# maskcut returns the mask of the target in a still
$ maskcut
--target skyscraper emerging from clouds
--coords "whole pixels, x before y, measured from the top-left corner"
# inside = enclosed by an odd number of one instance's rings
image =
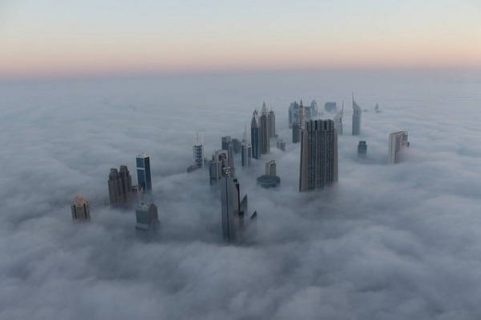
[[[224,169],[221,185],[221,207],[222,205],[221,216],[222,232],[224,241],[229,242],[238,242],[243,240],[243,234],[246,226],[244,219],[248,212],[248,199],[246,194],[241,201],[239,181],[234,177],[233,177],[228,167]],[[257,212],[254,212],[248,221],[254,221],[257,216]]]
[[[352,120],[352,135],[360,135],[361,131],[361,119],[362,111],[359,105],[358,105],[354,99],[354,94],[352,97],[352,107],[353,111]]]
[[[393,164],[402,161],[402,155],[403,149],[409,147],[408,135],[408,131],[400,131],[398,132],[394,132],[389,135],[389,147],[388,162]]]
[[[122,165],[119,170],[112,168],[109,175],[108,184],[110,204],[113,207],[127,207],[130,203],[132,196],[132,183],[130,174],[126,165]]]
[[[193,156],[194,166],[201,168],[204,166],[204,150],[202,141],[201,137],[197,133],[193,146]]]
[[[251,122],[251,138],[252,154],[252,158],[256,159],[260,159],[260,131],[257,111],[254,111]]]
[[[275,114],[273,110],[271,109],[268,113],[267,119],[268,121],[268,125],[269,137],[272,138],[276,137],[276,129],[275,118]]]
[[[334,121],[336,131],[338,135],[342,135],[343,133],[343,115],[344,103],[343,103],[340,111],[336,113],[336,114],[333,119]]]
[[[144,231],[155,232],[157,231],[159,226],[158,211],[157,207],[154,203],[150,203],[140,202],[136,209],[136,229],[140,231]]]
[[[136,159],[138,186],[139,189],[143,190],[143,192],[150,193],[152,190],[151,174],[150,165],[150,156],[144,153],[143,153],[139,155],[138,155]]]
[[[251,145],[248,140],[247,133],[248,132],[244,132],[243,141],[242,139],[241,148],[241,163],[242,167],[249,167],[251,164],[252,153],[252,149]]]
[[[338,159],[337,136],[334,126],[333,120],[311,120],[306,123],[306,128],[301,131],[300,175],[299,186],[299,191],[301,192],[325,187],[336,182],[338,178]]]
[[[89,203],[84,197],[80,196],[76,196],[73,201],[71,206],[71,210],[72,218],[75,222],[85,222],[90,221],[90,208]]]
[[[213,156],[211,161],[209,161],[209,177],[210,185],[216,185],[221,179],[224,173],[224,168],[229,167],[229,155],[227,150],[217,150]]]
[[[260,132],[259,136],[260,138],[260,153],[262,154],[266,154],[270,152],[270,138],[269,125],[267,108],[265,102],[264,102],[262,106],[261,113],[259,120]]]

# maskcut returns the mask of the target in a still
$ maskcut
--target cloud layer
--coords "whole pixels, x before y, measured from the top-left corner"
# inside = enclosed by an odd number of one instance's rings
[[[59,82],[0,84],[2,162],[0,233],[0,319],[268,319],[409,319],[475,319],[480,315],[481,277],[481,167],[480,130],[481,78],[479,74],[363,73],[334,72],[321,74],[256,74]],[[254,108],[259,108],[264,99],[276,112],[278,133],[290,143],[290,132],[287,127],[287,109],[292,100],[345,101],[344,135],[339,139],[339,185],[327,191],[298,194],[299,145],[288,144],[286,153],[272,148],[272,153],[249,170],[237,169],[242,193],[248,193],[250,207],[259,211],[255,243],[245,246],[224,245],[221,240],[219,196],[209,187],[206,171],[184,172],[191,163],[191,141],[195,131],[203,131],[207,157],[219,147],[222,134],[240,138]],[[143,151],[151,154],[154,193],[162,227],[158,241],[144,242],[135,237],[135,213],[108,208],[107,176],[111,167],[127,164],[135,181],[134,156]],[[401,129],[409,131],[411,146],[407,162],[392,166],[386,164],[388,132]],[[92,203],[90,225],[71,224],[69,203],[78,192],[85,195]],[[256,187],[255,178],[263,171],[265,159],[277,159],[281,185],[276,191]],[[370,111],[363,114],[361,138],[350,137],[350,90],[355,90],[357,102]],[[368,140],[368,157],[364,162],[355,159],[358,139]],[[376,101],[381,105],[382,113],[372,112]]]

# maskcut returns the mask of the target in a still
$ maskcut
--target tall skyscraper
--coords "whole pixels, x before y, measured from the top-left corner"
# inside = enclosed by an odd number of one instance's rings
[[[365,158],[367,154],[367,145],[366,141],[359,141],[357,149],[357,153],[359,158]]]
[[[242,167],[250,167],[251,163],[252,153],[252,148],[250,144],[246,141],[244,140],[241,145],[241,161]]]
[[[76,196],[73,201],[71,206],[71,210],[72,218],[75,222],[85,222],[90,221],[90,210],[89,203],[84,197],[80,196]]]
[[[342,123],[343,116],[344,102],[343,102],[341,110],[338,112],[336,114],[333,119],[334,121],[335,127],[337,134],[342,135],[343,133],[343,121]]]
[[[389,137],[389,147],[388,162],[393,164],[396,163],[400,162],[402,159],[402,155],[403,149],[409,147],[408,135],[408,131],[398,131],[400,132],[395,132],[390,134]]]
[[[260,159],[260,153],[261,155],[260,148],[260,130],[258,121],[257,116],[257,111],[254,111],[251,122],[251,138],[252,154],[252,158],[256,159]]]
[[[204,165],[204,150],[201,137],[197,133],[193,146],[193,157],[194,165],[198,168],[202,168]]]
[[[152,190],[151,174],[150,165],[150,158],[147,154],[143,153],[139,155],[138,155],[136,159],[137,174],[138,184],[138,188],[142,190],[146,193],[150,193]]]
[[[259,122],[260,124],[260,153],[262,154],[266,154],[270,152],[270,143],[269,128],[268,115],[267,108],[265,103],[263,103]]]
[[[309,106],[303,106],[302,99],[300,104],[296,101],[291,103],[289,107],[289,129],[295,124],[299,124],[305,121],[312,120],[317,118],[319,114],[317,102],[314,99]],[[300,119],[301,114],[301,110],[302,112],[302,119]],[[301,109],[302,104],[302,111]]]
[[[300,128],[299,124],[295,123],[292,126],[292,143],[299,143],[300,139]]]
[[[151,203],[140,202],[136,209],[136,229],[142,231],[148,231],[153,232],[157,231],[158,227],[159,227],[158,210],[155,204]]]
[[[218,183],[221,179],[223,175],[224,169],[224,168],[228,167],[229,159],[228,161],[229,155],[227,150],[217,150],[213,156],[212,155],[212,159],[209,163],[209,169],[210,185],[214,185]]]
[[[222,141],[221,146],[222,144],[222,150],[224,150],[228,152],[228,162],[227,167],[228,165],[231,169],[233,173],[235,169],[234,160],[234,149],[232,140],[230,136],[224,136],[223,138],[222,136]]]
[[[238,242],[243,240],[243,233],[245,228],[244,219],[248,212],[248,200],[246,194],[241,201],[240,192],[240,187],[236,178],[234,178],[230,172],[229,168],[224,168],[225,172],[222,179],[221,188],[221,198],[222,212],[221,217],[223,239],[228,242]],[[255,219],[258,213],[254,212],[251,216],[251,221]]]
[[[352,107],[353,111],[352,120],[352,135],[360,135],[361,131],[361,119],[362,111],[359,105],[355,102],[354,98],[354,94],[352,97]]]
[[[270,110],[267,117],[268,123],[269,136],[270,138],[274,138],[276,135],[275,115],[275,114],[273,110]]]
[[[332,184],[336,182],[338,178],[338,159],[337,136],[334,125],[334,121],[330,120],[311,120],[306,123],[306,128],[302,130],[301,135],[300,173],[299,188],[300,192],[321,188]]]
[[[110,205],[113,207],[127,207],[130,203],[133,196],[132,191],[132,183],[130,174],[126,165],[120,166],[120,171],[113,167],[110,171],[108,182]]]
[[[221,149],[224,150],[228,150],[230,145],[232,141],[231,136],[223,136],[221,139]]]
[[[265,163],[265,175],[272,176],[276,176],[276,164],[275,160],[270,160]]]

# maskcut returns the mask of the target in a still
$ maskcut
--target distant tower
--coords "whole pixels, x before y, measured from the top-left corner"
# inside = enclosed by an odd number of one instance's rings
[[[271,109],[268,114],[267,118],[268,122],[269,136],[270,138],[274,138],[276,135],[275,116],[275,114],[273,110]]]
[[[301,192],[325,187],[336,182],[338,178],[338,162],[337,135],[335,131],[333,120],[312,120],[306,123],[306,128],[302,130],[301,135],[300,175],[299,190]]]
[[[292,126],[292,143],[299,143],[300,139],[300,128],[299,124],[295,123]]]
[[[252,148],[249,142],[248,141],[247,133],[245,130],[241,146],[241,161],[242,167],[249,167],[251,164],[252,152]]]
[[[251,138],[252,154],[252,158],[256,159],[260,159],[260,130],[258,121],[257,116],[257,111],[254,111],[251,122]]]
[[[286,149],[286,142],[282,139],[278,139],[276,143],[277,148],[282,151],[285,151]]]
[[[214,185],[218,183],[221,179],[223,175],[224,169],[224,168],[228,167],[229,159],[229,155],[228,151],[224,150],[219,150],[215,152],[216,153],[212,156],[212,160],[209,163],[209,171],[210,185]]]
[[[332,113],[337,112],[337,103],[335,102],[326,102],[324,107],[326,112]]]
[[[388,162],[393,164],[396,163],[400,162],[402,159],[402,153],[403,149],[409,147],[408,135],[408,131],[398,131],[400,132],[395,132],[390,134],[389,137],[389,147]]]
[[[136,209],[136,229],[142,231],[149,231],[153,232],[157,231],[158,227],[159,227],[158,210],[155,204],[151,203],[147,203],[141,202]]]
[[[302,100],[300,101],[299,112],[298,120],[299,122],[299,130],[301,130],[305,128],[305,120],[306,122],[305,115],[305,108],[304,108]]]
[[[199,168],[202,168],[204,165],[204,150],[202,142],[202,138],[197,133],[193,146],[193,157],[194,165]]]
[[[90,213],[89,202],[84,198],[80,196],[76,196],[73,201],[72,205],[71,206],[71,212],[73,221],[78,222],[85,222],[90,221]]]
[[[367,154],[367,145],[366,141],[359,141],[357,149],[357,153],[359,158],[365,158]]]
[[[352,121],[352,135],[360,135],[361,129],[361,119],[362,111],[359,105],[355,102],[354,98],[354,94],[352,97],[352,106],[353,110]]]
[[[275,160],[270,160],[265,163],[265,175],[272,176],[276,176],[276,164]]]
[[[234,150],[232,140],[230,136],[223,136],[222,139],[221,146],[222,144],[222,150],[224,150],[228,152],[228,160],[227,167],[228,165],[231,169],[233,173],[235,168],[234,163]]]
[[[132,182],[130,174],[126,165],[122,165],[119,172],[116,168],[112,168],[110,171],[108,183],[109,191],[110,205],[113,207],[124,207],[128,206],[133,195],[132,192]]]
[[[241,141],[238,140],[240,139],[233,138],[231,141],[232,146],[233,150],[234,153],[237,154],[241,151]]]
[[[335,127],[337,134],[342,135],[343,133],[343,123],[342,121],[343,117],[344,103],[343,101],[341,111],[336,113],[333,120],[334,120]]]
[[[270,145],[269,126],[267,108],[265,102],[264,102],[261,110],[260,121],[260,153],[262,154],[266,154],[270,152]]]
[[[150,158],[147,154],[143,153],[139,155],[138,155],[136,159],[137,173],[138,184],[138,188],[142,190],[147,193],[150,193],[152,190],[151,174],[150,167]]]

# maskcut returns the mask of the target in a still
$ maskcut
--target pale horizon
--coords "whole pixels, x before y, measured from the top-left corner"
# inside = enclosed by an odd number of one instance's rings
[[[80,3],[47,0],[42,2],[24,1],[7,1],[0,4],[0,36],[4,39],[0,53],[0,78],[74,77],[78,76],[139,73],[182,73],[338,69],[418,69],[481,68],[481,28],[479,22],[481,15],[481,5],[471,0],[457,1],[450,0],[432,1],[421,4],[411,0],[402,2],[371,0],[360,3],[352,0],[332,1],[304,1],[294,4],[287,1],[265,1],[258,3],[251,1],[221,3],[195,1],[179,3],[175,1],[147,1],[137,4],[128,2],[120,3],[111,0],[98,3],[87,1]]]

